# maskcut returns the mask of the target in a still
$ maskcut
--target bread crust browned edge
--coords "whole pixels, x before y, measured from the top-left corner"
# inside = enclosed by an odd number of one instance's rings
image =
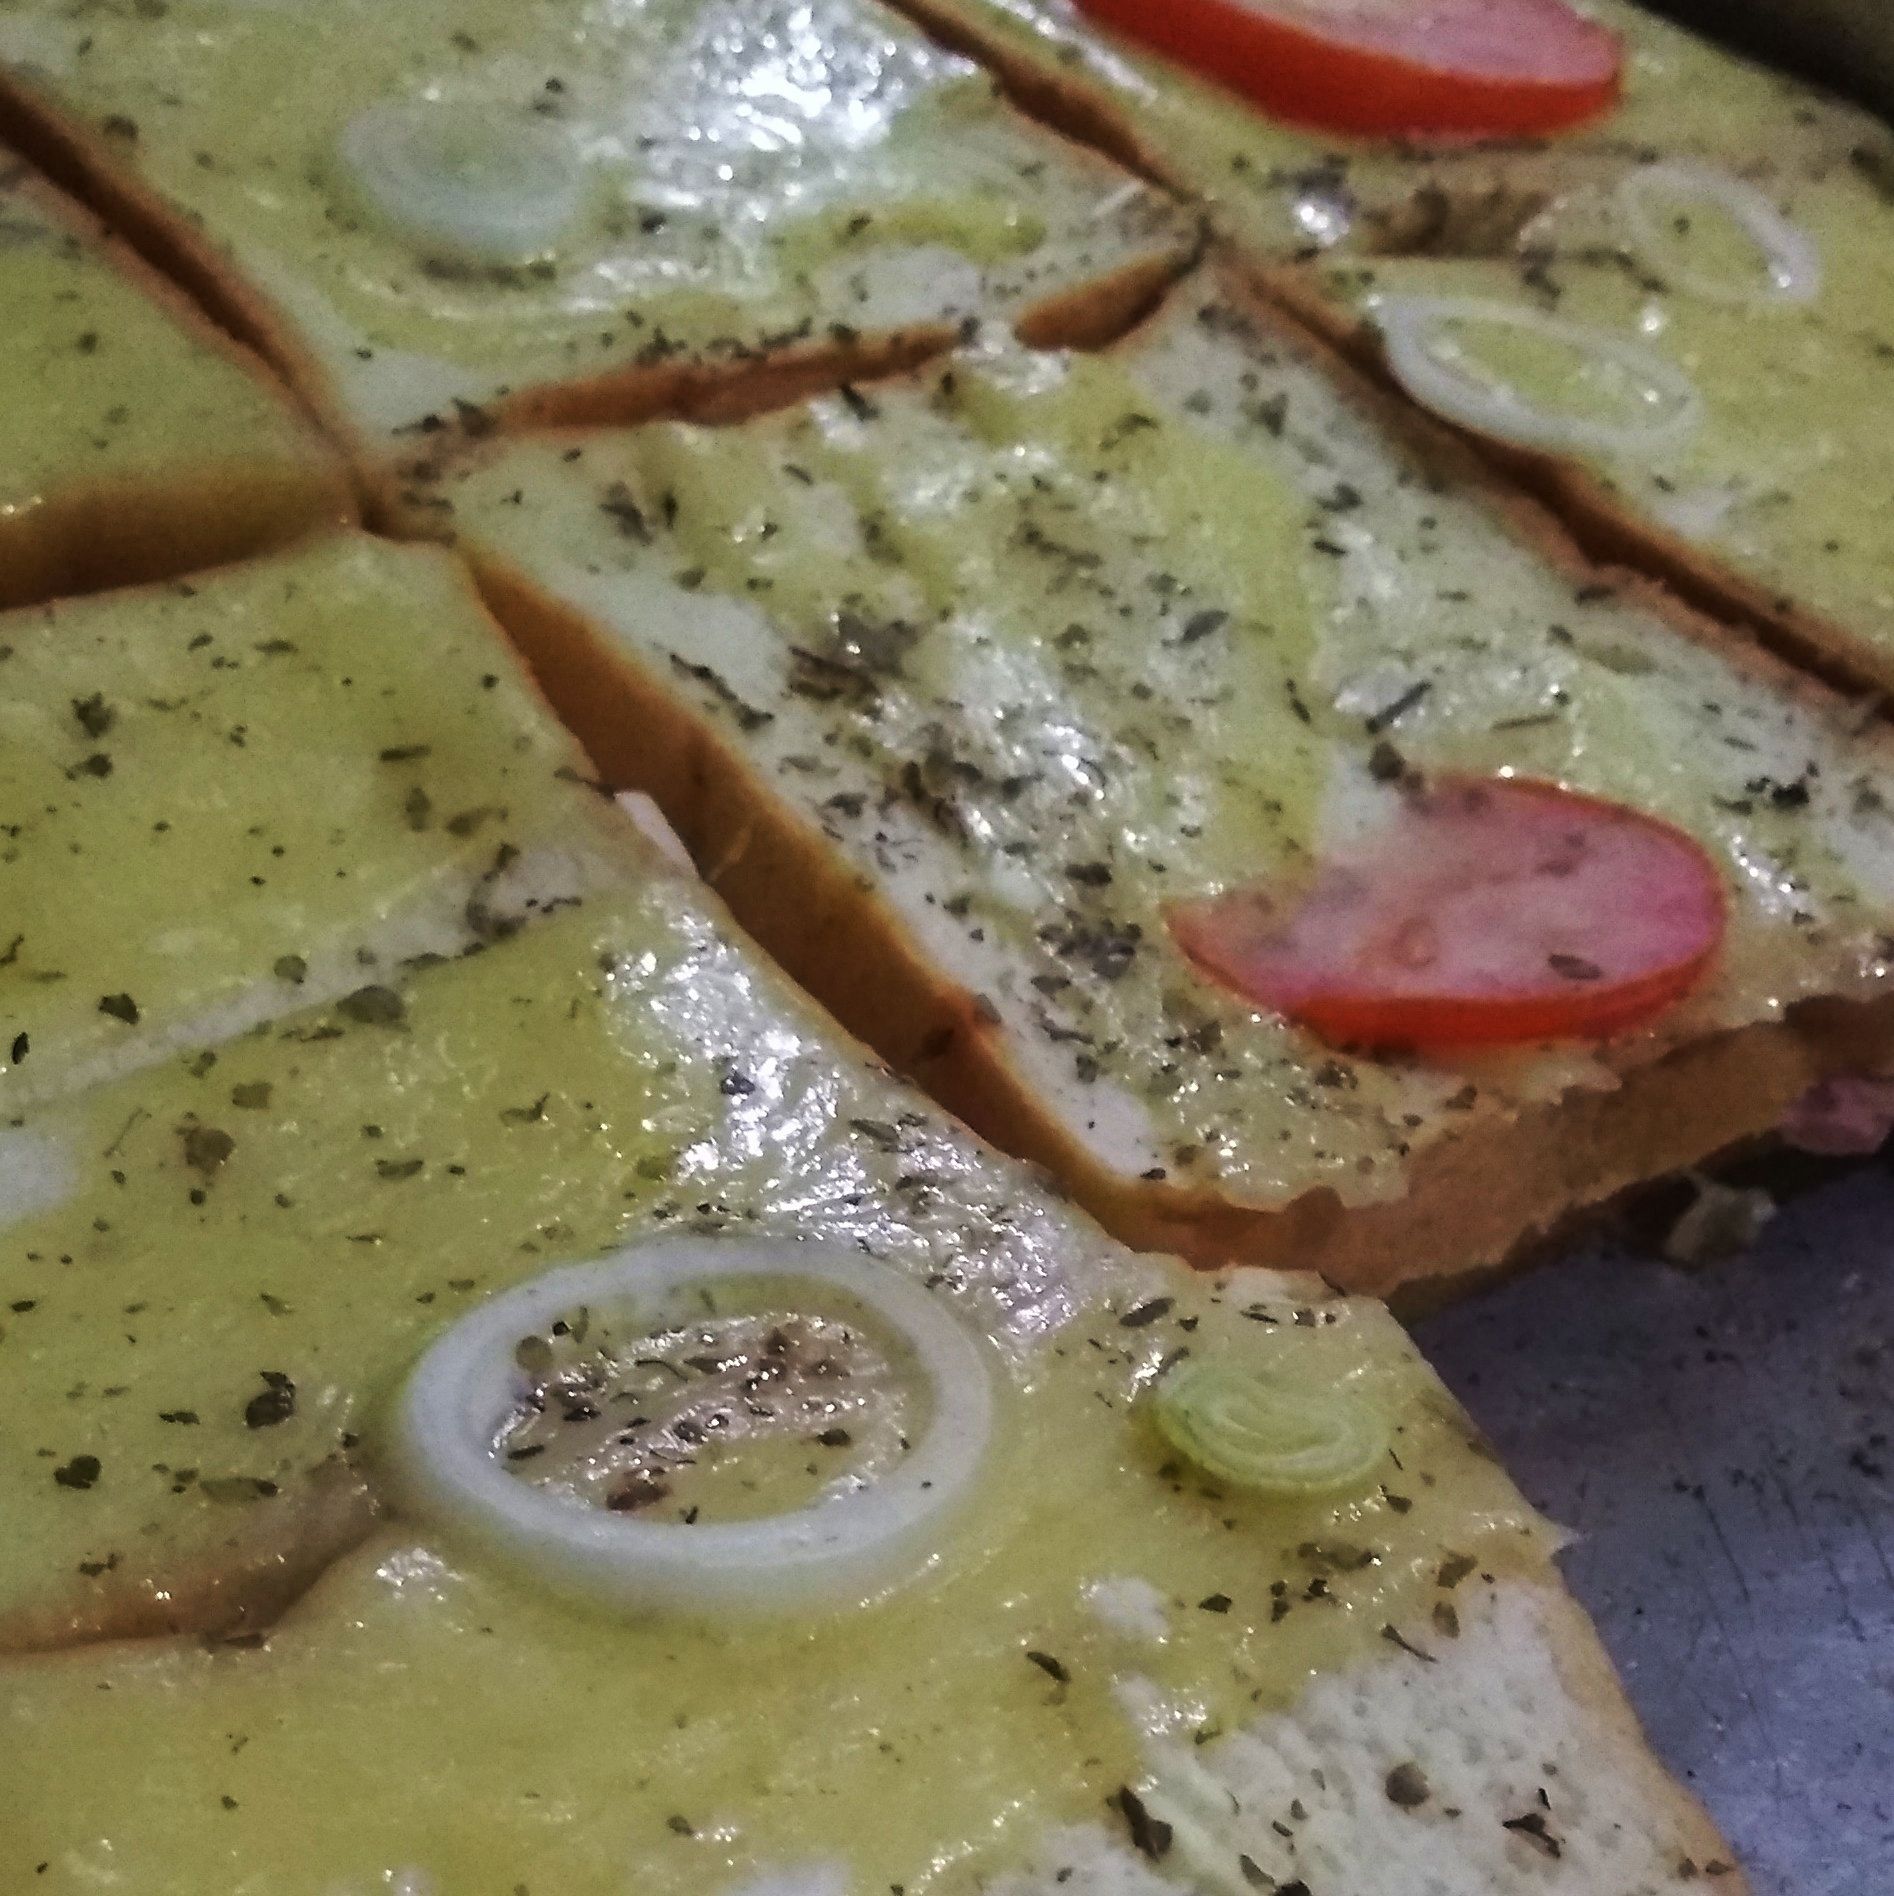
[[[611,784],[652,794],[744,928],[848,1029],[993,1144],[1041,1166],[1122,1242],[1211,1264],[1240,1261],[1318,1270],[1344,1289],[1419,1304],[1503,1267],[1575,1214],[1633,1186],[1767,1133],[1815,1079],[1894,1060],[1894,999],[1803,1001],[1785,1023],[1757,1023],[1661,1052],[1634,1041],[1619,1053],[1621,1084],[1611,1092],[1579,1092],[1434,1144],[1410,1161],[1406,1195],[1390,1203],[1347,1207],[1326,1187],[1274,1205],[1108,1171],[1048,1112],[1008,1057],[1006,1039],[980,999],[929,961],[898,916],[810,820],[786,805],[737,747],[702,722],[679,694],[511,563],[475,543],[461,546],[494,613],[515,636],[546,692]],[[1434,468],[1487,497],[1518,535],[1582,584],[1608,578],[1685,636],[1702,641],[1779,691],[1826,707],[1825,689],[1686,610],[1647,581],[1594,569],[1540,506],[1502,484],[1464,445],[1336,361],[1329,364],[1343,391]],[[1322,355],[1330,353],[1227,275],[1222,288],[1258,324]],[[410,529],[441,531],[442,513],[417,496]]]
[[[1798,669],[1809,672],[1841,692],[1894,698],[1894,644],[1884,650],[1841,622],[1755,581],[1651,519],[1624,508],[1604,483],[1573,462],[1482,436],[1477,448],[1554,512],[1586,553],[1602,564],[1630,567],[1656,579],[1686,603],[1750,635]],[[888,0],[943,44],[985,65],[1022,110],[1187,200],[1201,202],[1202,192],[1139,133],[1134,117],[1077,74],[1068,80],[1023,54],[1003,33],[986,31],[942,0]],[[1270,262],[1230,238],[1220,245],[1268,298],[1323,335],[1377,380],[1390,379],[1372,328],[1320,292],[1318,267],[1299,261]]]
[[[37,504],[0,516],[0,609],[167,577],[259,554],[305,534],[354,525],[358,516],[351,473],[328,440],[309,425],[300,455],[267,462],[224,461],[196,478],[177,478],[165,486],[137,479],[92,482],[43,497]],[[198,344],[212,350],[280,401],[287,415],[300,415],[300,407],[256,355],[207,320],[193,302],[76,203],[0,149],[0,172],[14,189],[100,254],[108,265]]]
[[[875,380],[906,371],[952,348],[961,337],[956,326],[933,322],[862,334],[845,331],[725,359],[626,363],[589,377],[538,382],[391,439],[369,436],[353,423],[331,377],[264,293],[253,288],[205,235],[115,155],[109,139],[0,71],[0,137],[113,224],[138,256],[193,297],[205,316],[277,370],[304,411],[346,453],[373,525],[396,518],[401,484],[445,454],[494,430],[633,423],[665,417],[726,421],[781,406],[844,383]],[[1201,254],[1201,232],[1172,246],[1160,240],[1112,273],[1048,293],[1025,306],[1012,321],[1016,332],[1036,346],[1095,347],[1133,325]],[[1061,137],[1059,128],[1039,125],[1048,137]]]

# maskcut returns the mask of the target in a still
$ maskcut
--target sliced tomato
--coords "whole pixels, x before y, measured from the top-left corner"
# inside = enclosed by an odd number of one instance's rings
[[[1251,99],[1273,114],[1336,132],[1367,135],[1531,136],[1569,128],[1610,108],[1617,98],[1624,51],[1617,36],[1561,0],[1079,0],[1088,14]]]
[[[1255,885],[1175,908],[1166,919],[1184,952],[1215,981],[1337,1043],[1421,1048],[1604,1038],[1655,1017],[1691,989],[1718,954],[1727,921],[1723,876],[1691,836],[1639,811],[1537,781],[1454,777],[1401,797],[1387,825],[1347,859],[1324,865],[1296,891]]]

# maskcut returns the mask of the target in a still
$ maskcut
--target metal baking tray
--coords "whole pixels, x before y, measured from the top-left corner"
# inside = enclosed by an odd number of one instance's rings
[[[1887,1164],[1824,1184],[1784,1205],[1748,1255],[1687,1272],[1609,1245],[1549,1265],[1415,1326],[1419,1343],[1487,1432],[1530,1497],[1576,1536],[1562,1563],[1574,1591],[1594,1616],[1658,1751],[1713,1811],[1751,1877],[1755,1896],[1894,1896],[1894,1171]]]

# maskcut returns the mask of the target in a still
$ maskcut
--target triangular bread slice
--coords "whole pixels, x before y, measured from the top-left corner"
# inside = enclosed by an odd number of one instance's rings
[[[171,574],[262,550],[306,532],[352,520],[353,501],[342,463],[252,357],[210,326],[196,310],[86,214],[0,148],[0,383],[8,392],[0,411],[0,607]]]
[[[1069,1891],[1452,1889],[1461,1895],[1640,1896],[1741,1885],[1717,1833],[1650,1755],[1589,1628],[1550,1568],[1553,1541],[1382,1309],[1275,1273],[1200,1274],[1128,1255],[847,1046],[735,933],[706,892],[627,838],[620,885],[479,952],[413,973],[374,1018],[321,1008],[35,1113],[8,1131],[0,1345],[0,1734],[6,1741],[0,1875],[66,1895],[110,1862],[154,1888],[836,1892],[893,1886]],[[987,1356],[999,1407],[974,1494],[940,1526],[914,1583],[774,1624],[577,1610],[391,1507],[384,1475],[391,1403],[415,1351],[494,1292],[631,1238],[678,1233],[842,1245],[921,1286]],[[1149,1388],[1185,1357],[1244,1366],[1368,1415],[1386,1432],[1376,1465],[1335,1492],[1263,1498],[1189,1469],[1148,1425]],[[56,1202],[21,1202],[25,1177],[58,1180]]]
[[[1410,297],[1484,306],[1481,321],[1446,334],[1448,353],[1468,344],[1502,382],[1526,359],[1519,332],[1490,325],[1491,307],[1583,328],[1654,366],[1638,398],[1682,378],[1700,405],[1694,424],[1663,440],[1631,427],[1613,442],[1548,445],[1493,427],[1487,444],[1555,504],[1594,551],[1651,569],[1697,604],[1755,629],[1790,657],[1850,689],[1885,694],[1894,684],[1894,595],[1884,555],[1880,499],[1894,484],[1894,359],[1883,321],[1894,279],[1894,133],[1859,109],[1755,65],[1624,0],[1586,1],[1626,42],[1624,95],[1614,110],[1569,134],[1519,141],[1355,140],[1279,121],[1092,26],[1072,0],[910,0],[908,10],[951,43],[987,61],[1030,107],[1198,201],[1271,291],[1380,371],[1388,332]],[[1555,377],[1585,359],[1555,342],[1525,393],[1556,408],[1565,396]],[[1598,392],[1623,366],[1605,361],[1580,420],[1623,419]]]
[[[446,523],[604,774],[654,793],[743,922],[848,1023],[995,1141],[1049,1165],[1121,1237],[1198,1256],[1301,1262],[1378,1293],[1496,1264],[1582,1206],[1767,1128],[1817,1075],[1886,1057],[1894,847],[1888,738],[1742,643],[1722,640],[1635,583],[1583,566],[1551,526],[1226,283],[1199,283],[1102,357],[977,348],[917,380],[724,429],[673,426],[491,447],[422,496],[418,517]],[[1413,776],[1445,769],[1546,777],[1660,814],[1694,834],[1724,870],[1733,918],[1718,976],[1677,1010],[1598,1051],[1549,1046],[1484,1060],[1376,1058],[1331,1047],[1198,976],[1167,931],[1167,904],[1321,858]]]
[[[387,458],[401,435],[510,417],[612,416],[746,400],[874,373],[944,348],[966,320],[1006,317],[1051,338],[1109,328],[1145,302],[1197,244],[1196,219],[1159,192],[1009,110],[986,77],[871,0],[694,0],[688,5],[573,10],[472,0],[421,9],[361,0],[311,7],[131,8],[79,18],[60,4],[12,0],[0,15],[0,119],[102,203],[287,375],[366,463]]]
[[[361,991],[363,1008],[413,958],[457,953],[583,891],[602,805],[579,750],[553,720],[459,566],[448,555],[347,532],[202,575],[0,615],[0,822],[0,1110],[17,1109],[312,1004]]]

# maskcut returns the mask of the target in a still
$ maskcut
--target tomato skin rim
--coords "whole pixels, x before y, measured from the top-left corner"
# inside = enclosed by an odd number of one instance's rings
[[[1628,817],[1665,835],[1699,860],[1715,905],[1716,923],[1701,951],[1685,960],[1593,991],[1572,984],[1538,994],[1482,997],[1456,994],[1384,996],[1319,990],[1285,1007],[1259,997],[1192,944],[1191,932],[1178,928],[1177,911],[1195,904],[1175,903],[1165,909],[1168,932],[1193,967],[1214,985],[1335,1045],[1370,1049],[1442,1051],[1573,1041],[1599,1043],[1646,1023],[1688,995],[1714,966],[1727,936],[1731,901],[1724,875],[1701,842],[1678,825],[1625,804],[1546,779],[1451,772],[1432,779],[1429,789],[1450,792],[1472,788],[1498,789],[1621,822]]]
[[[1322,130],[1361,136],[1529,137],[1574,128],[1613,108],[1621,94],[1622,60],[1605,79],[1556,81],[1466,74],[1383,50],[1337,42],[1286,17],[1272,17],[1232,0],[1078,0],[1081,10],[1127,37],[1242,94],[1276,117]]]

